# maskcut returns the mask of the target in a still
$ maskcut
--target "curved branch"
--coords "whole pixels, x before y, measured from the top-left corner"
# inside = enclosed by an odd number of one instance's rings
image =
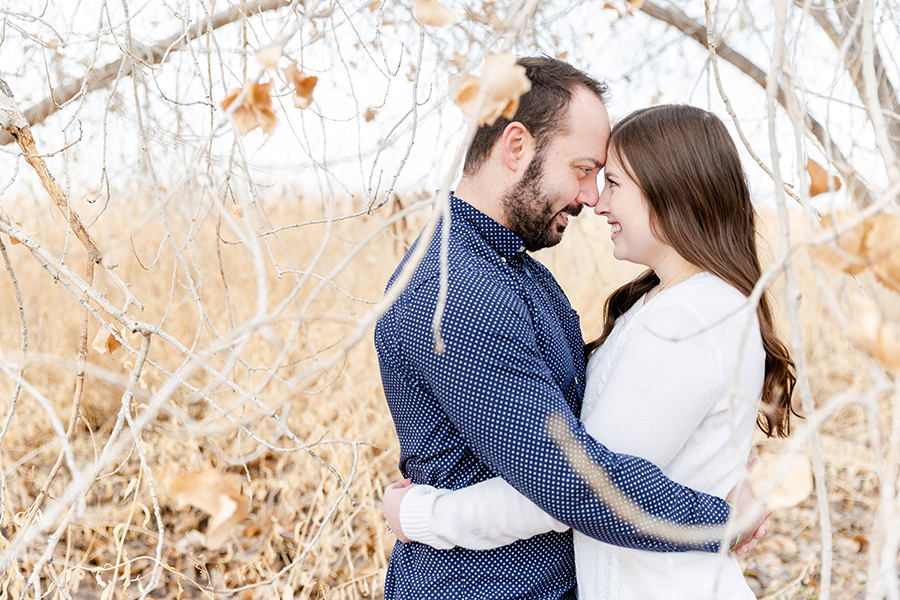
[[[855,25],[860,2],[851,2],[835,7],[843,32],[843,37],[828,18],[824,11],[815,7],[809,13],[841,53],[845,69],[850,76],[864,105],[866,104],[866,83],[863,74],[862,63],[864,59],[863,50],[863,28]],[[887,123],[890,143],[895,154],[900,154],[900,97],[889,79],[880,53],[877,47],[873,47],[871,61],[874,67],[877,83],[877,97],[882,110],[891,116]],[[842,50],[846,44],[847,50]]]
[[[146,64],[161,64],[171,52],[179,50],[195,39],[206,33],[236,21],[268,11],[290,6],[299,0],[252,0],[242,4],[244,9],[233,7],[211,16],[182,31],[143,49],[144,56],[139,57]],[[120,71],[123,76],[131,75],[133,71],[133,58],[124,56],[97,69],[88,72],[85,76],[53,90],[51,95],[23,112],[30,126],[41,124],[50,116],[58,111],[66,104],[82,94],[87,94],[106,87],[118,78]],[[13,137],[6,132],[0,135],[0,145],[6,145],[13,142]]]
[[[81,242],[88,254],[89,266],[89,274],[92,278],[93,263],[100,264],[125,296],[125,311],[133,304],[143,311],[143,305],[130,293],[129,288],[112,270],[117,266],[105,258],[83,224],[79,216],[69,205],[67,197],[54,178],[42,156],[38,153],[34,139],[30,128],[18,107],[7,84],[0,78],[0,129],[4,131],[19,143],[25,159],[34,169],[44,187],[68,222],[70,229]]]
[[[867,186],[847,159],[835,145],[829,142],[830,136],[826,128],[807,112],[807,124],[812,134],[824,148],[829,148],[831,152],[829,158],[846,183],[848,191],[857,206],[868,206],[874,201]],[[651,17],[675,27],[686,36],[698,42],[704,49],[708,49],[706,27],[688,16],[676,7],[664,8],[649,0],[645,0],[640,10]],[[749,59],[723,42],[717,41],[715,45],[717,55],[739,69],[765,90],[767,74]],[[781,106],[786,108],[783,88],[778,86],[776,100]]]

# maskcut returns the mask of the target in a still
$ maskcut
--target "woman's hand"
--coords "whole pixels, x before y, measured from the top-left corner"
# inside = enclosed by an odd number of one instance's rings
[[[400,510],[403,499],[407,492],[417,485],[411,483],[411,479],[406,479],[402,481],[393,483],[385,489],[383,496],[383,513],[385,518],[386,526],[389,532],[393,532],[401,542],[408,543],[412,541],[403,534],[400,519]]]

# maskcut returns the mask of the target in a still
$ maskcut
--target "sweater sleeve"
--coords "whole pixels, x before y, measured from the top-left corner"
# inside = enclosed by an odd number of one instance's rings
[[[495,548],[551,531],[563,532],[569,528],[546,513],[518,492],[501,478],[492,478],[481,483],[454,491],[438,489],[427,485],[416,486],[407,493],[401,505],[400,520],[403,532],[409,539],[440,549],[448,549],[457,546],[474,550],[481,550]]]

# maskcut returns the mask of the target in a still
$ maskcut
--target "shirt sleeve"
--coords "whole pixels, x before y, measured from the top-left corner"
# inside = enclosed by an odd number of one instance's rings
[[[600,467],[612,484],[651,518],[664,520],[680,529],[725,523],[729,513],[725,501],[681,486],[666,478],[658,468],[642,458],[612,453],[589,435],[570,409],[538,346],[531,317],[523,300],[506,287],[491,280],[487,274],[458,273],[451,277],[450,291],[441,327],[446,349],[440,354],[435,353],[430,319],[437,294],[437,281],[428,282],[406,296],[398,331],[407,363],[415,366],[415,376],[434,393],[443,410],[476,456],[519,492],[561,522],[599,540],[622,546],[663,551],[699,549],[716,552],[718,541],[683,545],[661,540],[647,533],[646,523],[620,520],[612,499],[599,499],[584,480],[575,472],[545,427],[551,415],[560,416],[593,462]],[[460,277],[473,279],[459,282]]]

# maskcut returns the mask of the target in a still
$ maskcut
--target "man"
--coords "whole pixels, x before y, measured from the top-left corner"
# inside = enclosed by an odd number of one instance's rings
[[[503,119],[480,129],[467,154],[462,180],[450,199],[449,292],[440,329],[447,349],[435,354],[431,323],[440,292],[440,235],[436,235],[408,287],[377,324],[375,334],[385,392],[401,444],[400,470],[414,482],[455,490],[499,475],[556,519],[595,538],[619,545],[655,550],[685,550],[646,536],[617,520],[573,470],[546,431],[545,424],[551,413],[563,417],[595,462],[605,468],[613,482],[648,513],[681,524],[724,524],[730,508],[723,500],[687,489],[666,479],[656,467],[639,458],[613,454],[586,434],[578,419],[585,383],[583,344],[578,318],[552,275],[526,252],[558,244],[571,217],[598,201],[597,175],[605,164],[610,125],[604,102],[606,87],[566,63],[548,58],[520,59],[532,83],[512,121]],[[391,555],[384,598],[574,598],[574,568],[571,532],[549,532],[490,551],[437,550],[419,543],[397,544]],[[716,551],[718,543],[693,549]]]

